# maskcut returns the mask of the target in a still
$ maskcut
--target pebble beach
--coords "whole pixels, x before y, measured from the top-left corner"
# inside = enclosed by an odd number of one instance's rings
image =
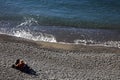
[[[0,34],[0,80],[120,80],[120,49],[118,48],[103,47],[87,46],[76,45],[62,44],[53,43],[41,42],[37,42],[21,38],[17,37],[10,36],[2,34]],[[23,59],[30,67],[36,71],[37,75],[38,76],[27,74],[15,69],[11,68],[11,65],[14,64],[17,59]]]

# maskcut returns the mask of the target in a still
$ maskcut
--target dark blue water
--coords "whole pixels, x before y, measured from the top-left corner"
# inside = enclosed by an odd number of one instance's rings
[[[0,0],[0,20],[6,19],[9,20],[21,20],[25,17],[31,17],[36,19],[40,25],[44,25],[59,26],[77,27],[88,28],[111,28],[120,28],[120,0]]]
[[[94,44],[107,45],[116,47],[120,47],[120,0],[0,0],[0,32],[14,35],[20,37],[37,40],[47,41],[58,42],[62,42],[73,43],[73,42],[77,43]]]

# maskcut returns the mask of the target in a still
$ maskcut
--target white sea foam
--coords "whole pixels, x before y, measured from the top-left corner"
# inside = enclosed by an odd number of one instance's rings
[[[104,43],[104,46],[111,47],[116,47],[120,48],[120,41],[108,41]]]
[[[92,40],[74,40],[74,43],[77,44],[87,45],[88,44],[94,44],[94,41]]]
[[[111,47],[115,47],[120,48],[120,41],[110,41],[102,42],[98,42],[91,40],[74,40],[74,43],[77,44],[87,45],[94,46],[102,46]]]
[[[52,42],[57,42],[55,37],[54,36],[50,34],[47,34],[43,33],[45,34],[41,33],[40,34],[35,36],[35,35],[30,32],[28,32],[24,30],[18,30],[20,31],[15,31],[13,32],[13,36],[20,37],[33,40],[38,41]]]

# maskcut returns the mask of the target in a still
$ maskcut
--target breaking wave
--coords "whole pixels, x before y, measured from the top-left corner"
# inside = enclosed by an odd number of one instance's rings
[[[40,33],[38,34],[40,35],[36,36],[30,32],[27,32],[23,30],[19,30],[21,31],[15,31],[13,32],[13,36],[20,37],[33,40],[38,41],[52,42],[57,42],[54,36],[50,34]]]
[[[25,17],[23,22],[19,24],[15,27],[11,28],[6,27],[5,29],[4,26],[0,28],[0,33],[2,34],[6,34],[18,37],[20,37],[33,40],[38,41],[53,42],[57,42],[55,37],[51,34],[44,33],[40,32],[37,32],[30,30],[33,26],[33,25],[38,23],[37,22],[34,18],[27,18]]]

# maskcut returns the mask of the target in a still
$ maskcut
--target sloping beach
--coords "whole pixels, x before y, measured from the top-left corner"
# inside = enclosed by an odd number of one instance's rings
[[[0,0],[0,80],[120,80],[120,0]],[[14,69],[12,65],[16,62],[17,59],[22,59],[26,62],[28,66],[23,69],[29,72],[24,72]],[[32,74],[32,70],[36,72],[36,74]]]
[[[15,37],[2,34],[0,36],[0,80],[119,80],[120,78],[120,49],[118,48],[103,47],[97,46],[86,46],[80,45],[66,44],[62,44],[42,42],[37,42],[16,37]],[[37,72],[37,76],[27,74],[15,69],[11,68],[11,65],[19,58],[25,60],[29,66]]]

